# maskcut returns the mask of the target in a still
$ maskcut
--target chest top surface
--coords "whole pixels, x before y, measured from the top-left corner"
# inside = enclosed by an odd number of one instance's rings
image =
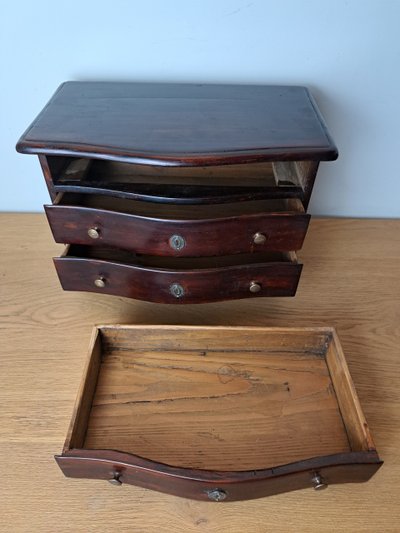
[[[60,86],[46,106],[19,140],[17,150],[23,153],[58,155],[76,155],[142,163],[178,166],[194,166],[279,160],[332,160],[337,158],[337,150],[307,88],[297,86],[205,85],[114,82],[66,82]]]

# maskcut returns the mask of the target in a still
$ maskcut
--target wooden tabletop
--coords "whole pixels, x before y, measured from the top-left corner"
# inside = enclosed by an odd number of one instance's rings
[[[17,150],[24,153],[35,153],[95,156],[120,160],[175,165],[199,165],[236,162],[313,159],[320,160],[336,160],[337,150],[307,88],[296,86],[220,85],[111,82],[67,82],[62,84],[46,106],[18,142]]]
[[[0,373],[0,458],[2,479],[0,485],[0,530],[20,532],[115,532],[175,533],[202,532],[212,533],[309,532],[398,532],[400,521],[400,325],[400,220],[313,219],[303,250],[299,254],[305,265],[297,296],[293,298],[264,299],[175,307],[132,301],[104,295],[62,292],[50,257],[61,252],[62,246],[54,244],[43,214],[1,214],[0,293],[1,314]],[[81,376],[92,327],[96,323],[183,324],[301,326],[333,326],[337,328],[356,388],[379,453],[385,464],[369,483],[358,485],[332,486],[320,493],[309,489],[247,502],[219,504],[187,500],[126,485],[118,488],[102,481],[65,479],[51,456],[61,451]]]

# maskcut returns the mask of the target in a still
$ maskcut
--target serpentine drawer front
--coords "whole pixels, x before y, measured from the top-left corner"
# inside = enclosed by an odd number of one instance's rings
[[[146,326],[105,326],[94,329],[85,372],[64,449],[56,459],[64,474],[69,477],[105,480],[116,486],[131,484],[188,498],[217,502],[250,499],[305,488],[320,490],[336,483],[368,481],[382,463],[377,453],[360,405],[335,331],[329,328],[285,328]]]
[[[305,87],[118,83],[110,82],[66,82],[60,87],[17,144],[17,151],[38,155],[52,202],[45,209],[56,242],[96,248],[105,247],[131,252],[131,257],[123,264],[110,258],[63,257],[55,261],[62,285],[66,290],[88,290],[158,302],[180,303],[203,302],[258,296],[294,296],[301,269],[292,259],[265,261],[255,257],[262,253],[280,252],[291,258],[302,247],[310,219],[307,209],[320,161],[336,160],[337,150],[309,92]],[[160,269],[136,263],[140,254],[155,258],[176,258],[176,264]],[[185,258],[209,258],[210,267],[201,271],[195,263],[189,268],[178,262]],[[241,256],[235,265],[224,268],[212,257]]]
[[[269,253],[188,259],[160,258],[149,256],[138,256],[105,248],[71,245],[62,257],[54,259],[62,287],[66,290],[79,290],[109,294],[162,303],[197,303],[262,296],[291,296],[295,294],[302,267],[297,261],[294,253]]]
[[[246,202],[231,204],[200,206],[176,206],[131,201],[92,195],[64,195],[57,204],[44,206],[56,242],[92,245],[106,245],[151,255],[191,257],[226,255],[270,250],[274,251],[297,250],[301,248],[306,234],[309,219],[300,200],[292,199]]]

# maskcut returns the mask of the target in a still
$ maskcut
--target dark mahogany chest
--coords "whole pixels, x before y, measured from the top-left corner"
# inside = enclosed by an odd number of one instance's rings
[[[18,152],[38,154],[52,201],[45,209],[55,240],[68,245],[63,256],[54,260],[63,289],[91,291],[163,303],[199,303],[222,300],[271,296],[294,296],[302,269],[296,257],[306,235],[309,219],[307,208],[320,161],[334,160],[338,153],[308,90],[304,87],[150,84],[87,82],[68,82],[61,85],[51,100],[17,143]]]

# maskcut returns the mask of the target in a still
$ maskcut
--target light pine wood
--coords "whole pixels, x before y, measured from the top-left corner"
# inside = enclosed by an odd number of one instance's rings
[[[368,426],[354,387],[340,342],[337,335],[336,331],[332,331],[333,341],[328,347],[326,359],[333,385],[335,389],[337,399],[341,415],[347,431],[349,440],[351,447],[354,451],[363,451],[374,450],[375,446]]]
[[[218,533],[317,532],[397,532],[400,521],[400,396],[399,391],[400,369],[399,336],[400,296],[400,220],[313,219],[300,258],[306,264],[296,298],[265,299],[181,307],[158,305],[87,293],[64,293],[60,287],[50,257],[61,253],[62,246],[53,243],[44,215],[20,214],[1,214],[0,292],[2,341],[0,345],[0,461],[2,466],[0,530],[20,532],[113,532],[180,533],[197,532]],[[237,325],[270,326],[333,326],[337,329],[355,386],[378,451],[385,464],[367,484],[333,486],[319,493],[309,489],[258,500],[220,505],[187,500],[131,486],[113,487],[106,482],[64,478],[51,455],[61,452],[84,367],[93,324],[109,323]]]
[[[268,353],[283,351],[290,353],[321,356],[325,354],[329,341],[327,335],[326,328],[285,328],[286,332],[285,336],[277,335],[270,335],[266,346],[265,327],[251,327],[250,332],[248,327],[237,326],[215,326],[212,330],[207,326],[197,325],[195,335],[191,326],[177,325],[160,325],[156,329],[152,325],[116,324],[114,325],[100,325],[103,343],[108,351],[113,352],[132,350],[132,342],[126,331],[130,329],[134,330],[135,340],[135,349],[142,351],[159,351],[161,343],[164,343],[163,352],[173,351],[177,352],[198,351],[205,356],[216,351],[235,354],[235,352],[243,353],[243,346],[250,350]],[[166,329],[169,333],[168,345],[165,345],[165,333]],[[219,331],[217,336],[214,332],[216,327]]]
[[[117,344],[106,343],[89,420],[84,448],[117,450],[134,454],[172,466],[213,470],[248,470],[269,468],[315,457],[351,451],[325,357],[314,346],[314,336],[322,336],[322,332],[272,329],[197,328],[161,327],[154,335],[151,328],[142,329],[117,327],[119,338]],[[154,351],[144,351],[140,344],[148,344],[146,333],[157,340]],[[199,348],[191,350],[186,349],[185,339]],[[98,361],[97,349],[92,360]]]
[[[64,446],[64,450],[75,448],[79,448],[83,446],[92,406],[93,398],[97,383],[101,362],[101,341],[98,330],[94,328],[88,351],[86,366],[83,372],[83,377],[76,401],[70,425]]]

